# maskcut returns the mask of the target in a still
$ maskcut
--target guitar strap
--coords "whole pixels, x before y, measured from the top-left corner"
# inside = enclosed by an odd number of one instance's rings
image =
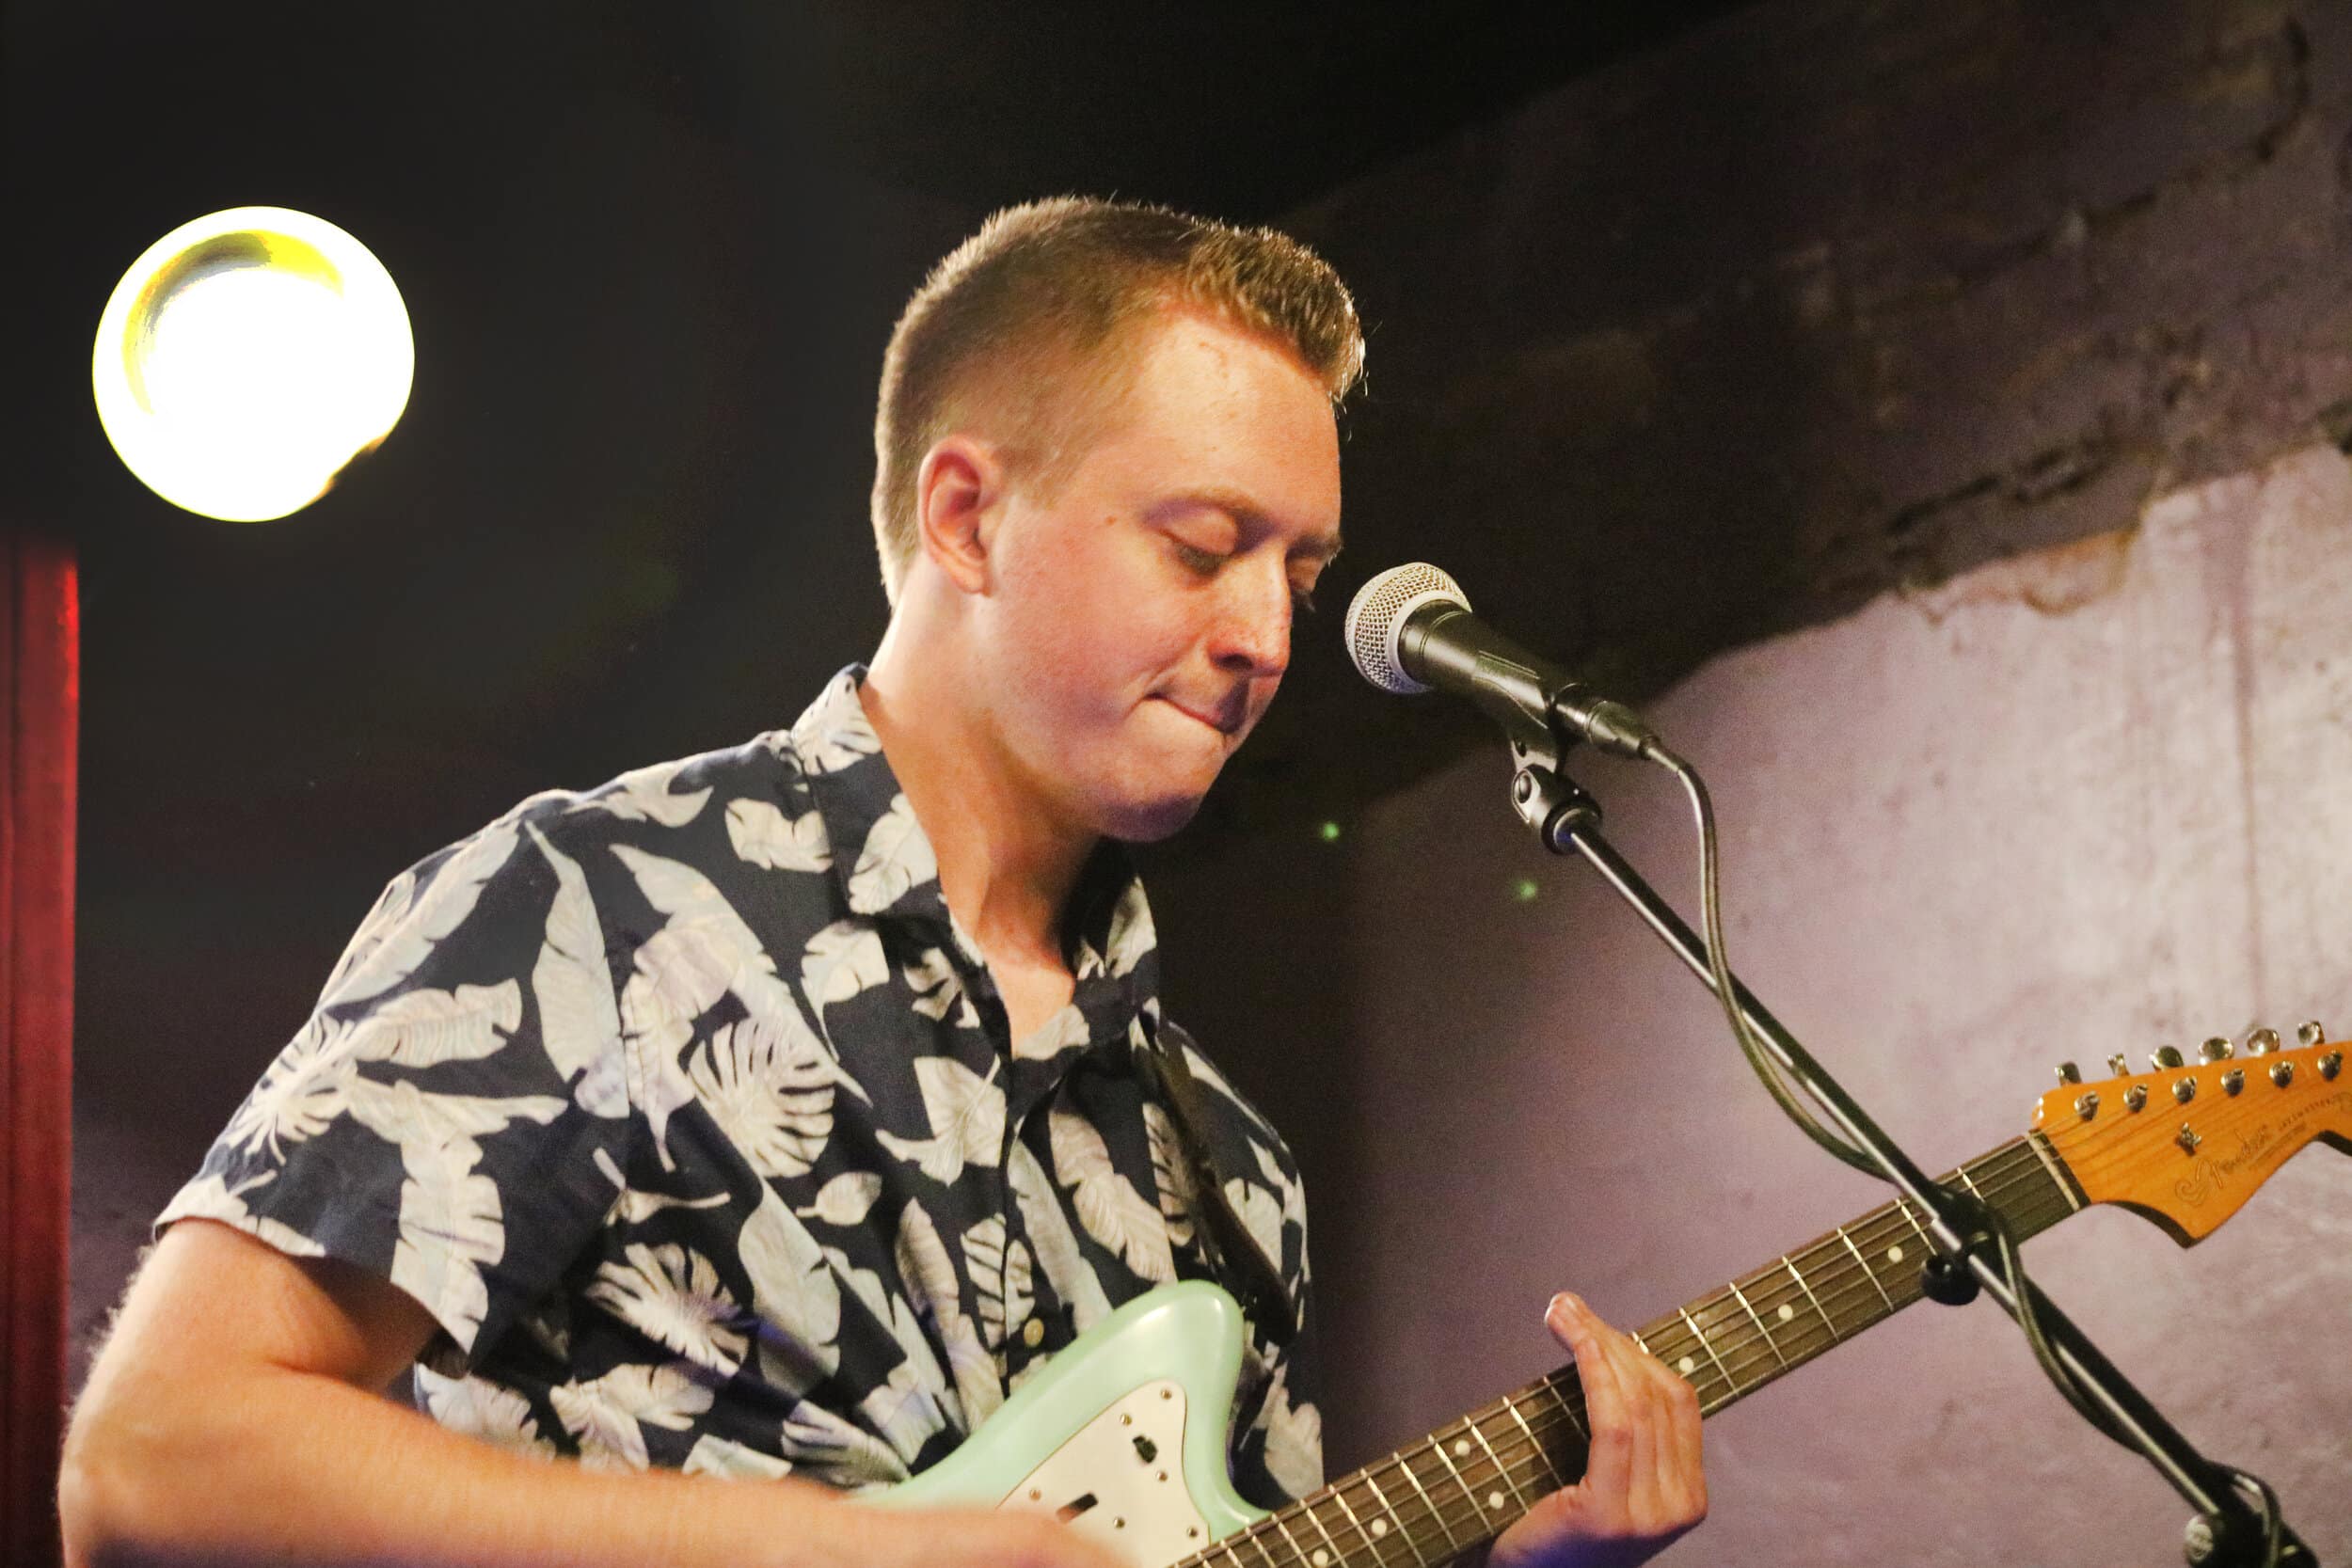
[[[1248,1315],[1275,1344],[1288,1346],[1297,1332],[1296,1314],[1279,1271],[1225,1196],[1207,1148],[1205,1129],[1208,1124],[1200,1089],[1184,1057],[1188,1041],[1181,1030],[1162,1020],[1153,1056],[1179,1148],[1190,1170],[1195,1195],[1195,1233],[1214,1275],[1232,1291]]]

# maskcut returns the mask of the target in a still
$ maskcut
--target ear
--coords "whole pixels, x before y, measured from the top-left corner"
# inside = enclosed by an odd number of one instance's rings
[[[1002,462],[987,443],[961,434],[945,436],[928,451],[918,471],[915,498],[918,536],[925,555],[962,592],[984,593],[989,581],[989,549],[1006,491]]]

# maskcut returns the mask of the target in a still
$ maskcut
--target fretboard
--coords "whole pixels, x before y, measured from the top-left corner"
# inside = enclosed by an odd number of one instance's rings
[[[1173,1568],[1432,1568],[1499,1535],[1542,1496],[1581,1475],[1588,1433],[1581,1387],[1571,1364],[1221,1541]],[[1639,1330],[1636,1339],[1690,1381],[1710,1415],[1921,1298],[1921,1265],[1933,1254],[1922,1213],[1907,1198],[1889,1203]],[[1970,1189],[2004,1219],[2019,1241],[2040,1232],[2081,1206],[2041,1135],[2028,1133],[1940,1179]]]

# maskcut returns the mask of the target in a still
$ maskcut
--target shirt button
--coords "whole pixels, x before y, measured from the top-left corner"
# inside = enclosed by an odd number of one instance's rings
[[[1033,1317],[1026,1323],[1022,1332],[1023,1340],[1027,1347],[1034,1349],[1041,1345],[1045,1334],[1044,1324],[1041,1319]]]

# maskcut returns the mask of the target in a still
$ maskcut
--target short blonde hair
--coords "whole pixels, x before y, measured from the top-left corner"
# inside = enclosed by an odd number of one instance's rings
[[[1132,328],[1167,308],[1198,309],[1286,347],[1325,387],[1336,408],[1360,378],[1364,346],[1352,297],[1332,269],[1303,244],[1269,229],[1241,229],[1155,206],[1065,196],[1002,210],[932,270],[903,310],[885,351],[875,429],[877,469],[870,508],[885,588],[893,602],[919,546],[914,493],[920,466],[933,444],[983,406],[995,413],[1009,462],[1047,483],[1073,464],[1102,413],[1117,404],[1133,366],[1125,350]]]

